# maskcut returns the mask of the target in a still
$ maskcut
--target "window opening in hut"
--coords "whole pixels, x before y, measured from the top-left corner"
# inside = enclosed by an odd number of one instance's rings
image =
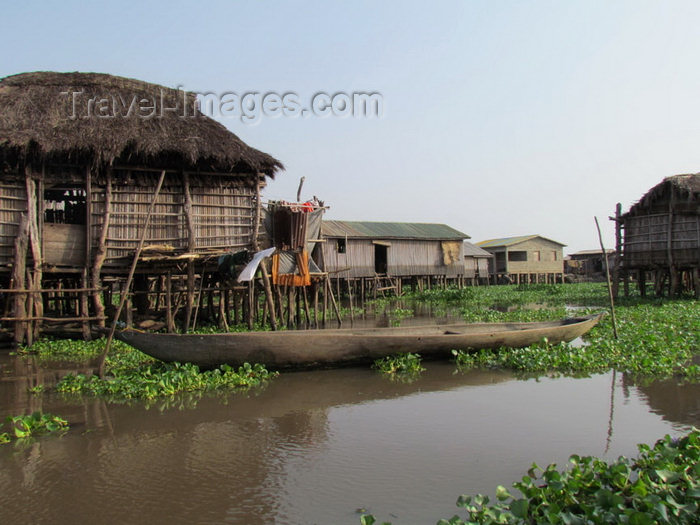
[[[525,251],[509,251],[508,254],[508,261],[515,262],[523,262],[527,261],[527,252]]]
[[[337,253],[341,253],[342,254],[346,253],[346,240],[344,239],[338,239],[337,242]]]
[[[84,188],[77,186],[62,186],[45,189],[44,194],[44,220],[47,223],[62,224],[86,224],[86,192]]]
[[[374,244],[375,260],[375,272],[378,274],[386,274],[388,269],[388,247],[386,246]]]
[[[558,260],[557,257],[557,251],[555,250],[553,251],[552,252],[552,259],[553,261],[557,261]]]
[[[533,260],[539,262],[541,259],[541,255],[540,251],[534,251],[533,254]]]

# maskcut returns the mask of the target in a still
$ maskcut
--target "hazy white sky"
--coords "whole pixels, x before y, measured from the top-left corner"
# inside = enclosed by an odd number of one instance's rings
[[[67,0],[5,4],[0,22],[0,77],[35,70],[106,72],[193,91],[294,94],[305,108],[316,93],[379,92],[384,104],[380,118],[262,116],[251,124],[234,115],[216,117],[247,143],[280,159],[286,167],[264,192],[267,198],[294,199],[301,175],[306,178],[302,197],[318,196],[331,207],[326,217],[333,219],[447,223],[475,240],[537,233],[567,244],[566,253],[599,247],[593,216],[603,223],[606,247],[613,246],[613,226],[607,219],[619,201],[625,210],[666,175],[700,172],[700,1],[551,1],[315,2],[122,2],[104,5]]]

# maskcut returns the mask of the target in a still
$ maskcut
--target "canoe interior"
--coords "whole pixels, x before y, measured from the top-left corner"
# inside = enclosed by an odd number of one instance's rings
[[[599,320],[603,314],[545,322],[452,324],[383,328],[303,330],[270,332],[247,332],[212,334],[161,334],[127,330],[115,333],[119,339],[151,356],[164,361],[190,362],[207,369],[225,363],[236,367],[246,363],[259,363],[273,369],[298,368],[322,368],[358,364],[397,353],[414,352],[428,359],[449,357],[454,350],[528,346],[546,338],[553,343],[572,340],[590,330]]]

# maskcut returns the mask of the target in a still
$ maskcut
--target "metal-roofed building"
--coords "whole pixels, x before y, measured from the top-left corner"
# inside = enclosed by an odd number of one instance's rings
[[[402,278],[439,276],[458,279],[464,275],[464,256],[463,241],[470,236],[444,224],[323,220],[321,233],[325,241],[322,245],[323,262],[325,271],[343,278],[373,278],[383,276]]]
[[[494,255],[493,261],[490,273],[496,278],[505,277],[516,283],[527,282],[540,282],[541,278],[545,282],[563,282],[563,248],[565,244],[537,235],[522,236],[493,239],[478,242],[476,245]]]

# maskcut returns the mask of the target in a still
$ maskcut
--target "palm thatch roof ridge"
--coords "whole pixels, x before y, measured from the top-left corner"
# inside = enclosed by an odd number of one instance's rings
[[[199,111],[195,94],[134,79],[99,73],[30,72],[0,78],[0,151],[12,151],[26,157],[32,156],[40,158],[63,156],[74,158],[88,157],[95,163],[113,163],[116,159],[125,160],[143,159],[151,161],[179,160],[193,167],[210,166],[212,170],[234,173],[263,173],[271,177],[284,166],[275,158],[251,147],[221,124]]]
[[[690,200],[700,201],[700,173],[694,174],[682,174],[665,177],[662,181],[647,191],[622,217],[626,217],[634,215],[664,196],[669,188],[675,188],[679,194]]]

